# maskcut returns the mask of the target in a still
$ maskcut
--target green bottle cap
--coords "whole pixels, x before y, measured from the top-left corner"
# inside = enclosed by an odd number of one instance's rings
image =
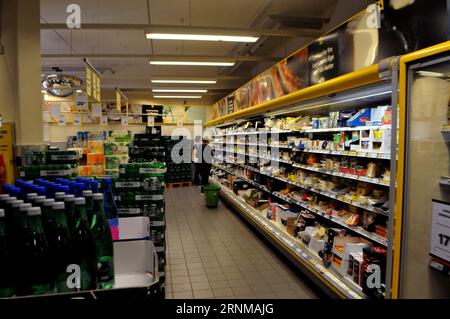
[[[28,207],[27,214],[29,216],[40,216],[41,214],[41,208],[39,207],[30,207],[29,209]]]

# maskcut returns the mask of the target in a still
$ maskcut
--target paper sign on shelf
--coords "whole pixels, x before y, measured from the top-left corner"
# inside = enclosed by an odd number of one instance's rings
[[[432,255],[440,258],[447,262],[450,262],[450,203],[445,202],[436,200],[433,200],[432,207],[432,220],[431,229],[430,252]]]
[[[177,120],[177,126],[182,126],[183,124],[183,120],[184,119],[180,118],[178,119]]]
[[[101,103],[93,103],[92,102],[91,107],[92,116],[96,117],[100,117],[102,113],[102,108]]]
[[[64,115],[60,115],[58,121],[58,125],[61,126],[66,126],[66,116]]]
[[[80,126],[82,122],[82,119],[80,114],[75,114],[74,117],[73,124],[77,126]]]
[[[149,127],[153,127],[155,124],[155,117],[153,116],[148,116],[147,119],[148,119],[147,126]]]
[[[53,104],[51,107],[51,116],[54,118],[58,118],[60,116],[61,110],[60,105],[58,104]]]
[[[100,117],[100,123],[103,127],[104,126],[108,125],[108,116],[106,115],[104,115]]]
[[[128,117],[126,116],[122,116],[121,119],[121,125],[127,126],[128,124]]]

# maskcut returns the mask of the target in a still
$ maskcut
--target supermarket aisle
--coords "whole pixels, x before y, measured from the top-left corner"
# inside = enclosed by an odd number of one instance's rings
[[[205,207],[204,200],[197,187],[184,187],[178,188],[166,189],[167,246],[166,291],[166,298],[309,298],[319,298],[318,294],[302,279],[239,217],[220,201],[219,209],[209,209]]]

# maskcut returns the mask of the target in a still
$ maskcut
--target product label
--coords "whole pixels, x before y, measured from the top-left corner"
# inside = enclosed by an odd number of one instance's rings
[[[151,226],[156,227],[158,227],[165,226],[165,222],[163,221],[151,221],[150,224],[151,222]]]
[[[118,188],[136,188],[141,186],[141,183],[139,182],[116,182],[115,185]]]
[[[161,174],[166,173],[166,169],[164,168],[139,168],[139,173],[142,174]]]
[[[58,161],[75,160],[77,159],[76,155],[74,154],[58,155],[54,154],[56,155],[51,155],[51,160]]]
[[[141,209],[139,208],[119,208],[118,211],[119,214],[123,214],[136,215],[141,213]]]
[[[120,174],[125,174],[125,168],[120,168],[119,170]]]
[[[40,172],[40,176],[65,176],[70,174],[71,173],[67,170],[43,170],[41,171]]]
[[[164,196],[162,195],[136,195],[135,198],[135,200],[140,201],[148,200],[152,201],[163,200],[164,198]]]

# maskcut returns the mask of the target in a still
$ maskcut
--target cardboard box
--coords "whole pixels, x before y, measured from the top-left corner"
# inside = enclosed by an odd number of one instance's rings
[[[150,239],[150,221],[149,217],[145,216],[140,216],[138,217],[125,217],[119,218],[119,222],[118,226],[119,230],[119,240],[131,240]]]

